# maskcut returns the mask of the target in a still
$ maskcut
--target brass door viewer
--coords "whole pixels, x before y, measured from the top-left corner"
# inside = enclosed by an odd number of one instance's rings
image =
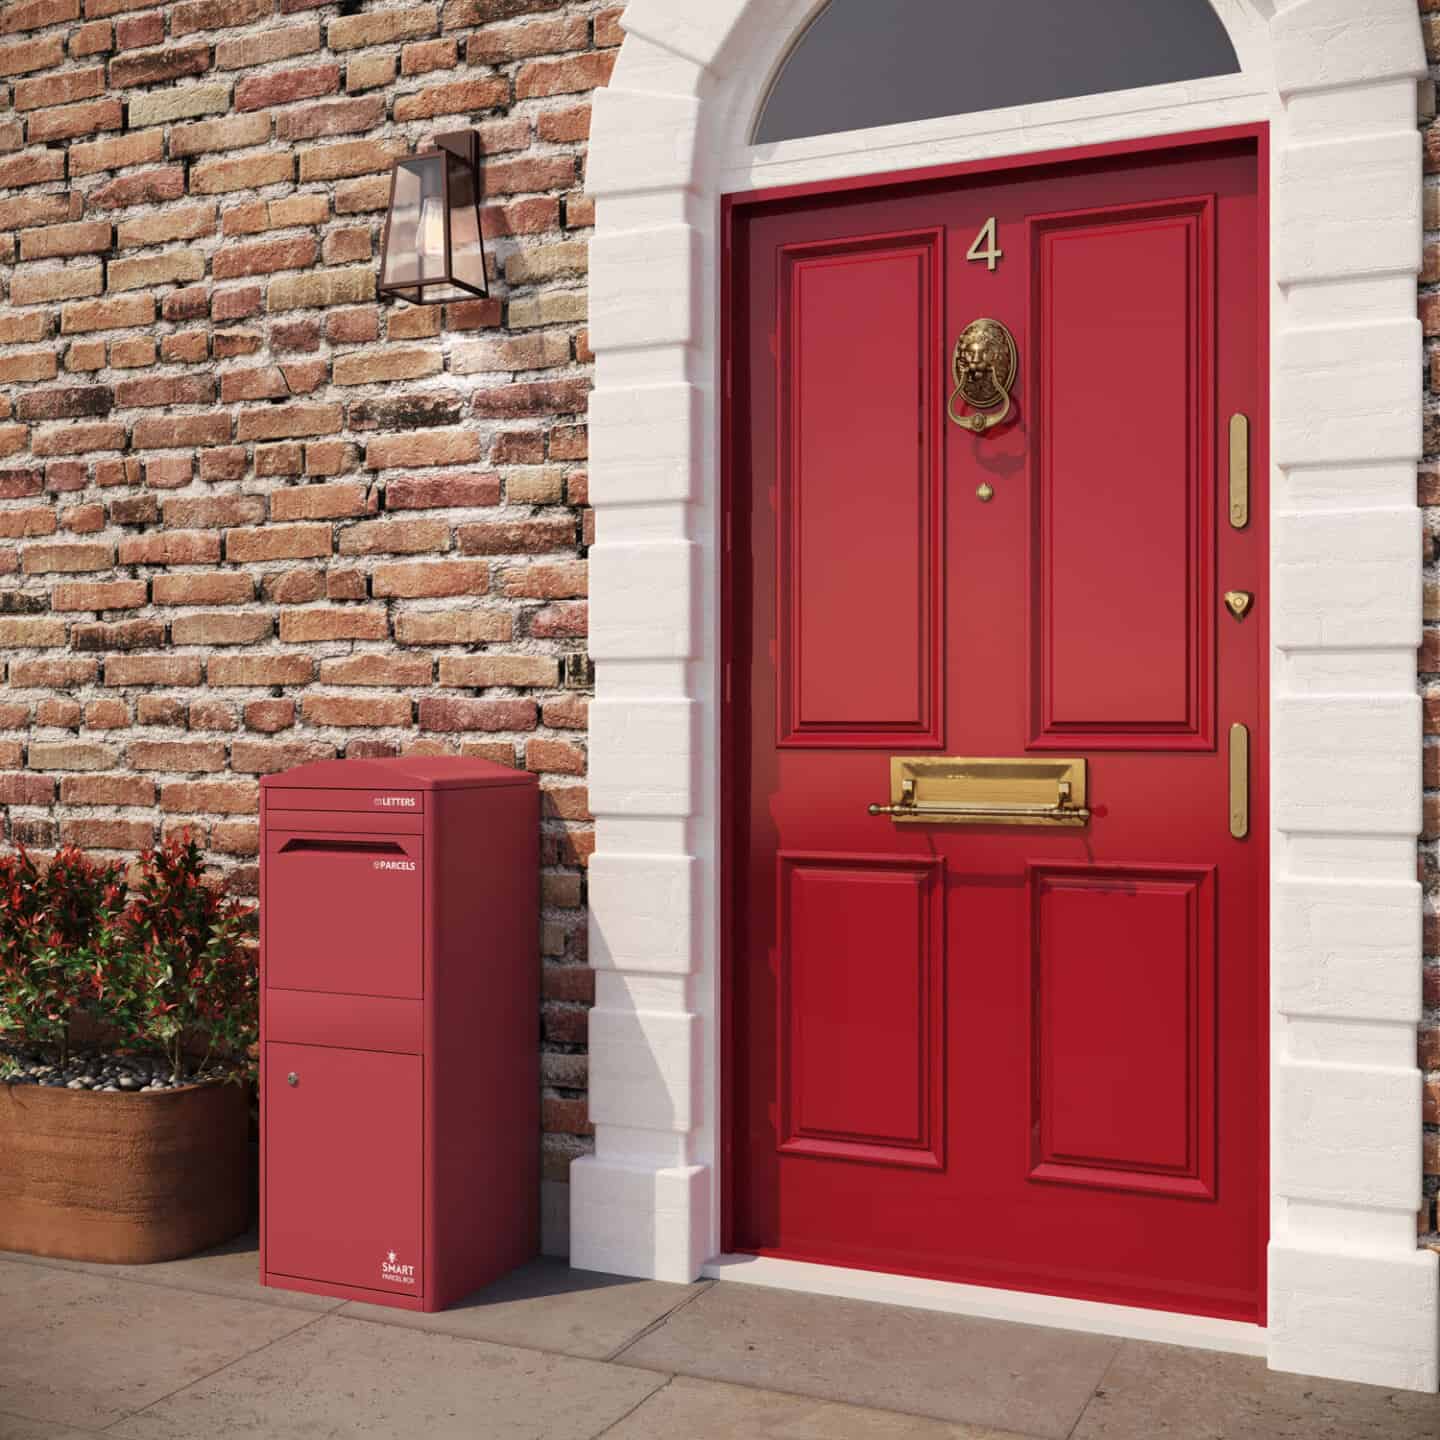
[[[1011,393],[1018,367],[1017,349],[1012,334],[1002,322],[988,318],[979,318],[967,325],[957,341],[952,359],[952,371],[955,387],[947,407],[949,418],[957,425],[979,435],[1001,424],[1008,417],[1011,407]],[[962,416],[955,411],[957,397],[977,413]]]

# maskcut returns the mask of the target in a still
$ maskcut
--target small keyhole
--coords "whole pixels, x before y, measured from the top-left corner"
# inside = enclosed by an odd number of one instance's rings
[[[299,1085],[299,1077],[297,1072],[290,1072],[287,1076],[287,1082],[290,1086],[295,1087]]]

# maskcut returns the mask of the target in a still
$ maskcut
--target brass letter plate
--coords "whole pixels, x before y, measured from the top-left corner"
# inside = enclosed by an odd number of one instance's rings
[[[887,816],[899,824],[950,824],[1027,825],[1075,827],[1087,825],[1087,760],[1071,758],[1026,758],[914,757],[892,756],[890,804],[868,806],[871,816]]]

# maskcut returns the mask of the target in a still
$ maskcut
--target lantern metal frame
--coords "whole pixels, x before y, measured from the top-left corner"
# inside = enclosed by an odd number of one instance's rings
[[[377,294],[388,299],[399,299],[415,305],[453,304],[456,300],[489,298],[488,272],[481,214],[481,185],[480,136],[475,130],[442,133],[434,138],[430,149],[398,157],[392,162],[389,196],[381,248]],[[408,164],[437,155],[454,157],[471,171],[482,282],[479,288],[455,275],[452,254],[451,221],[451,166],[442,159],[440,167],[444,250],[444,272],[425,279],[386,284],[396,192],[400,169]],[[463,291],[463,295],[448,294],[432,297],[425,293],[443,287]]]

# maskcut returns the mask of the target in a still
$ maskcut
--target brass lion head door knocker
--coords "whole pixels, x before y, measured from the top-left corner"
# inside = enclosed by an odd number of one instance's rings
[[[1018,368],[1017,349],[1012,334],[1002,322],[988,318],[979,318],[967,325],[956,342],[952,363],[955,388],[947,405],[949,417],[956,425],[980,435],[1001,424],[1010,413],[1012,389]],[[956,399],[964,401],[975,413],[966,415],[957,414]]]

